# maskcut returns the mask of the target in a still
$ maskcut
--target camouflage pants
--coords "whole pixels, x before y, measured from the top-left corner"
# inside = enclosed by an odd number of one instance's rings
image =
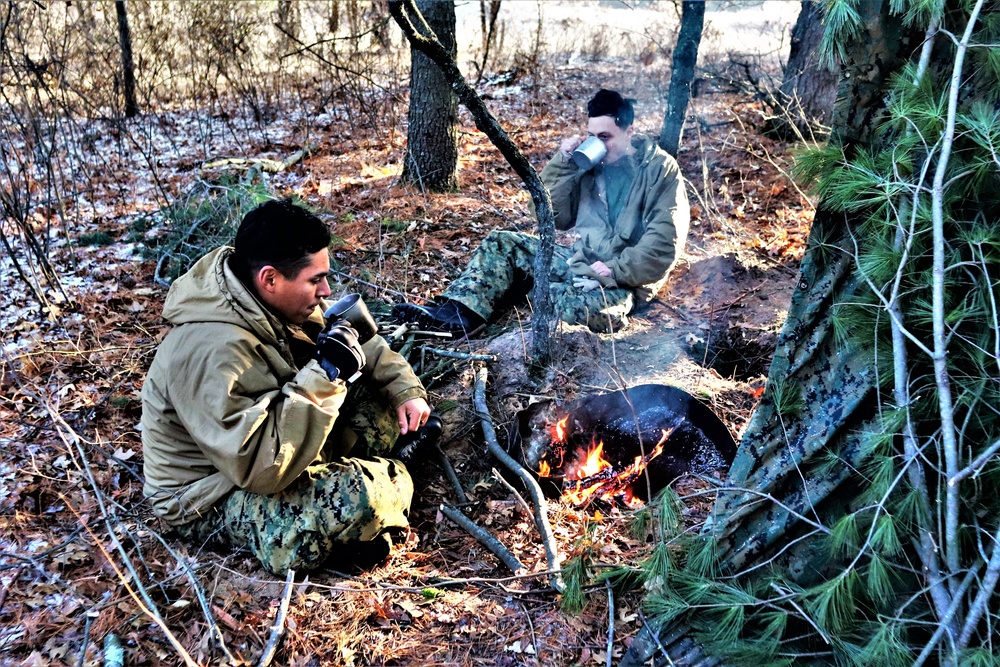
[[[207,516],[176,528],[180,536],[194,543],[210,543],[237,548],[247,548],[272,574],[283,575],[289,567],[301,572],[315,569],[328,561],[335,568],[337,552],[345,553],[354,544],[378,539],[385,530],[405,528],[413,489],[412,479],[399,461],[377,457],[381,453],[387,453],[400,433],[394,414],[358,383],[350,388],[342,413],[324,451],[324,459],[331,462],[309,466],[294,482],[279,493],[265,496],[237,489],[229,494]],[[341,458],[331,459],[325,455],[328,451]]]
[[[469,265],[457,279],[451,283],[441,296],[460,302],[485,319],[506,303],[527,295],[533,285],[532,274],[534,260],[539,248],[539,238],[524,233],[505,231],[492,231],[481,243],[470,259]],[[573,284],[574,275],[569,266],[572,249],[556,245],[554,250],[550,274],[550,294],[556,315],[560,320],[572,324],[585,324],[596,332],[614,331],[627,324],[627,314],[633,309],[634,301],[632,290],[623,288],[601,288],[585,291]]]

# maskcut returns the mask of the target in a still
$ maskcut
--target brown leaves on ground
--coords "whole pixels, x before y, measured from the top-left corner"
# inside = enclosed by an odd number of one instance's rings
[[[5,333],[0,375],[3,456],[0,460],[0,644],[4,664],[97,665],[106,633],[122,637],[128,665],[180,664],[180,658],[145,610],[152,606],[197,662],[256,664],[274,621],[282,587],[242,554],[219,554],[171,540],[141,500],[140,390],[146,368],[166,329],[159,316],[165,290],[152,282],[153,265],[108,247],[77,248],[76,261],[90,262],[89,279],[59,322],[20,321]],[[444,445],[471,499],[462,510],[497,536],[525,565],[530,576],[514,577],[486,549],[439,513],[439,504],[454,502],[449,484],[433,460],[416,467],[418,486],[410,532],[388,564],[358,576],[314,573],[295,587],[277,664],[604,665],[609,627],[607,590],[600,584],[587,590],[587,605],[579,616],[566,615],[544,582],[545,556],[532,522],[505,486],[495,479],[471,404],[469,372],[445,374],[432,388],[435,403],[448,404]],[[657,305],[636,322],[637,336],[618,338],[617,364],[627,371],[648,367],[708,399],[734,433],[741,433],[760,394],[763,377],[733,378],[707,363],[713,333],[739,326],[776,332],[808,229],[812,210],[787,179],[787,147],[756,134],[758,104],[720,95],[694,99],[679,161],[693,189],[693,220],[687,260]],[[389,122],[384,135],[329,124],[316,154],[271,182],[280,194],[296,194],[329,215],[338,244],[334,254],[348,288],[362,288],[372,301],[434,296],[459,273],[479,240],[494,228],[532,230],[527,195],[513,173],[464,112],[460,116],[460,191],[434,196],[398,183],[405,134]],[[518,95],[495,95],[489,104],[538,170],[564,136],[581,132],[584,102],[599,82],[575,73]],[[650,550],[650,534],[632,535],[629,512],[576,510],[552,501],[550,512],[560,550],[568,555],[589,527],[598,567],[637,563]],[[616,596],[612,652],[619,657],[642,624],[639,592]],[[684,521],[696,531],[712,503],[700,482],[681,479],[676,488],[687,499]],[[586,360],[578,359],[534,392],[563,395],[589,390],[579,375]],[[706,357],[675,363],[660,349],[665,337],[684,345],[705,344]],[[659,99],[652,89],[640,91],[641,131],[657,131]],[[162,176],[164,185],[182,190],[197,159],[188,155]],[[97,220],[96,228],[120,238],[124,231],[114,221],[137,211],[118,210]],[[502,438],[512,427],[514,414],[493,414]],[[13,283],[6,286],[16,303],[26,300]],[[54,252],[56,263],[71,261],[66,248]],[[697,263],[724,256],[732,258],[718,265]],[[56,428],[54,411],[73,432]],[[500,407],[512,397],[490,397]]]

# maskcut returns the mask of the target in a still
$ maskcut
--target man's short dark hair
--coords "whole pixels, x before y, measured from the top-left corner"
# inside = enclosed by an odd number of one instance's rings
[[[600,89],[588,103],[587,107],[588,117],[610,116],[614,118],[616,125],[620,128],[625,129],[632,125],[634,118],[634,99],[626,98],[616,91]]]
[[[294,279],[303,268],[309,266],[311,255],[330,246],[331,236],[328,227],[315,214],[287,199],[269,201],[259,205],[247,213],[242,220],[233,242],[234,251],[229,261],[232,269],[246,284],[252,285],[252,277],[264,266],[272,266],[285,278]]]

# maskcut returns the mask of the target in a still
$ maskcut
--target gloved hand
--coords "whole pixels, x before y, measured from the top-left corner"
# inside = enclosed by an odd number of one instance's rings
[[[601,287],[601,283],[599,281],[589,278],[577,276],[573,278],[573,285],[583,291],[587,292]]]
[[[316,357],[322,367],[327,374],[330,380],[340,377],[347,382],[353,382],[360,374],[360,369],[366,364],[366,357],[358,340],[356,331],[344,320],[339,320],[327,326],[318,336],[316,348]]]

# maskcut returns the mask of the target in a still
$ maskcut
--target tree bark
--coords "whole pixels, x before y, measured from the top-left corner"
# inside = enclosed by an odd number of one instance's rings
[[[125,0],[115,0],[120,45],[125,105],[125,118],[131,118],[139,114],[139,109],[136,98],[135,87],[135,79],[131,33],[129,25]]]
[[[847,218],[821,202],[817,208],[799,278],[768,374],[767,388],[748,426],[728,475],[727,490],[719,493],[710,521],[711,531],[704,537],[714,543],[716,564],[728,572],[753,571],[756,564],[766,563],[807,585],[820,574],[817,564],[825,561],[816,551],[815,528],[801,518],[822,516],[825,523],[853,509],[852,472],[863,465],[862,437],[876,415],[876,390],[870,351],[862,343],[842,345],[836,330],[834,304],[851,302],[859,286],[853,267],[854,249]],[[848,160],[873,143],[889,85],[922,37],[907,30],[899,16],[890,15],[889,0],[864,0],[858,7],[867,29],[847,43],[830,141],[841,145]],[[649,626],[636,637],[622,663],[622,667],[639,667],[663,649],[676,661],[681,654],[692,665],[697,658],[683,653],[694,649],[686,638],[692,625],[682,616],[668,626]],[[778,396],[782,391],[800,394],[802,406],[794,416],[783,414]],[[824,458],[836,454],[843,464],[828,472],[810,474]],[[780,502],[758,502],[762,493]]]
[[[673,54],[671,78],[668,93],[666,110],[658,145],[672,156],[676,157],[681,138],[694,75],[704,22],[705,8],[705,0],[683,0],[680,31]]]
[[[532,198],[538,220],[539,251],[534,264],[534,286],[532,292],[532,347],[533,361],[541,366],[547,364],[550,358],[550,335],[553,319],[553,309],[549,292],[549,277],[555,237],[554,217],[548,192],[537,173],[490,112],[482,100],[465,80],[454,59],[435,38],[412,0],[389,0],[388,6],[390,13],[408,40],[411,47],[429,56],[445,75],[461,102],[471,113],[478,129],[486,134],[523,181]]]
[[[815,0],[802,0],[801,10],[791,34],[791,46],[780,89],[780,102],[788,110],[788,118],[801,127],[818,124],[829,125],[837,93],[838,72],[820,63],[819,48],[825,30],[823,5]]]
[[[417,49],[412,49],[407,144],[402,181],[418,185],[425,191],[444,192],[456,190],[457,141],[456,136],[457,101],[447,77],[432,59]],[[431,31],[429,37],[436,38],[450,59],[454,60],[456,53],[456,16],[453,2],[437,0],[417,0],[417,9],[424,16]]]

